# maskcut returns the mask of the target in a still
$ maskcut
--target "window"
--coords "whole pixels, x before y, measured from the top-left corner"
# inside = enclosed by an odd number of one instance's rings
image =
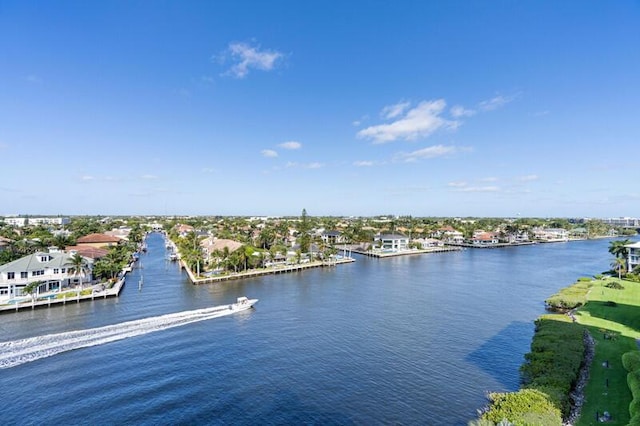
[[[55,274],[59,274],[59,270],[58,268],[54,268],[53,273]]]
[[[7,272],[7,278],[8,280],[12,280],[15,279],[15,272]]]
[[[62,274],[66,273],[66,268],[62,268],[61,271],[61,273],[64,273]]]
[[[23,278],[28,278],[28,272],[24,271],[20,273],[20,277]]]

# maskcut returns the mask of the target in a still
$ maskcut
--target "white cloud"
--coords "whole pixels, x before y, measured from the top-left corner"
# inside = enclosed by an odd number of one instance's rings
[[[380,115],[385,119],[392,119],[397,117],[403,114],[407,109],[410,105],[410,102],[406,101],[404,102],[400,102],[393,105],[385,106],[382,110]]]
[[[284,149],[293,150],[301,149],[302,145],[300,142],[295,141],[290,141],[279,144],[278,146]]]
[[[216,170],[214,168],[206,167],[205,167],[201,169],[201,172],[204,173],[212,173]]]
[[[310,169],[319,169],[324,167],[325,166],[323,163],[317,162],[306,163],[288,162],[286,165],[287,168],[291,168]]]
[[[509,103],[515,99],[518,95],[506,96],[499,95],[490,99],[483,101],[478,104],[479,109],[483,111],[489,111],[497,109]]]
[[[399,139],[410,140],[427,137],[437,130],[443,128],[449,128],[454,129],[459,125],[458,121],[446,120],[440,116],[446,106],[446,102],[442,99],[430,101],[424,101],[420,103],[414,108],[410,109],[402,116],[395,121],[388,123],[368,127],[358,132],[356,137],[370,139],[376,144],[391,142]]]
[[[452,117],[457,118],[464,117],[468,117],[472,116],[476,114],[476,111],[471,109],[467,109],[462,106],[458,105],[454,105],[450,110]]]
[[[95,177],[90,175],[83,175],[81,178],[82,181],[90,181],[95,180]]]
[[[463,187],[456,190],[456,191],[465,192],[497,192],[501,189],[497,186],[475,186],[473,187]]]
[[[539,179],[539,176],[533,174],[531,175],[521,176],[516,179],[523,182],[531,181],[534,181]]]
[[[264,157],[273,158],[278,157],[278,153],[274,150],[269,149],[265,149],[261,151],[261,153]]]
[[[453,146],[435,145],[407,153],[401,152],[394,156],[394,161],[413,162],[420,160],[434,158],[456,153],[464,150],[468,150],[468,148],[458,148]]]
[[[448,186],[453,187],[459,188],[468,186],[467,185],[467,182],[463,181],[458,181],[460,182],[450,182],[449,181]]]
[[[494,182],[498,181],[498,178],[496,177],[487,177],[480,179],[480,181],[485,182]]]
[[[144,174],[146,175],[142,175],[141,178],[147,180],[151,180],[158,179],[158,176],[150,174]]]
[[[1,142],[0,143],[0,150],[3,150],[8,148],[9,146],[8,144]]]
[[[369,167],[374,165],[374,162],[372,161],[366,161],[362,160],[364,161],[356,161],[352,164],[355,166],[360,167]]]
[[[253,46],[246,43],[237,42],[235,43],[230,43],[223,56],[229,55],[234,63],[227,72],[227,74],[240,79],[246,77],[249,73],[251,69],[269,71],[275,68],[277,62],[285,56],[281,52],[269,50],[261,50],[259,46]]]

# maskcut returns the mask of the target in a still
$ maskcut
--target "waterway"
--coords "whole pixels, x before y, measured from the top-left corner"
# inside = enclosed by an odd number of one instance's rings
[[[131,272],[120,298],[0,315],[0,343],[0,356],[12,361],[0,370],[0,401],[2,424],[128,424],[145,425],[208,424],[465,425],[485,403],[485,391],[517,390],[519,383],[518,369],[530,345],[534,319],[544,311],[543,299],[582,276],[591,276],[609,268],[608,239],[485,250],[473,250],[380,259],[357,256],[354,264],[193,287],[175,263],[167,262],[162,235],[152,233],[147,240],[149,251],[141,257],[140,267]],[[232,315],[196,315],[192,311],[233,302],[239,296],[261,299],[254,309]]]

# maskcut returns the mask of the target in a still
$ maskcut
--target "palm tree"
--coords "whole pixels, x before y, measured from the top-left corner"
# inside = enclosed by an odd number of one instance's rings
[[[616,257],[614,261],[610,264],[613,270],[618,272],[618,276],[620,280],[621,279],[622,271],[626,269],[626,261],[624,258]]]
[[[633,242],[625,238],[625,240],[619,240],[611,241],[609,247],[608,251],[617,258],[622,257],[620,258],[625,258],[627,254],[627,250],[625,246],[630,244]]]
[[[80,277],[80,285],[82,288],[82,279],[86,274],[89,270],[86,260],[80,255],[77,253],[70,257],[70,261],[69,272],[73,274],[76,278]]]

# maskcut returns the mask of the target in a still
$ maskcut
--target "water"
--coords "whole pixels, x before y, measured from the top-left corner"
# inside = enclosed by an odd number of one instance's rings
[[[465,425],[485,403],[485,391],[517,390],[519,383],[518,369],[529,347],[535,318],[544,311],[543,299],[582,276],[593,275],[609,268],[608,240],[576,242],[377,259],[358,257],[355,264],[193,287],[175,263],[166,262],[162,236],[153,233],[148,239],[149,252],[141,257],[143,268],[132,271],[120,298],[0,315],[0,341],[14,344],[0,344],[0,363],[5,360],[0,376],[3,424],[331,424]],[[244,295],[261,300],[253,310],[225,316],[192,312],[232,302]],[[137,288],[142,273],[145,285]]]

